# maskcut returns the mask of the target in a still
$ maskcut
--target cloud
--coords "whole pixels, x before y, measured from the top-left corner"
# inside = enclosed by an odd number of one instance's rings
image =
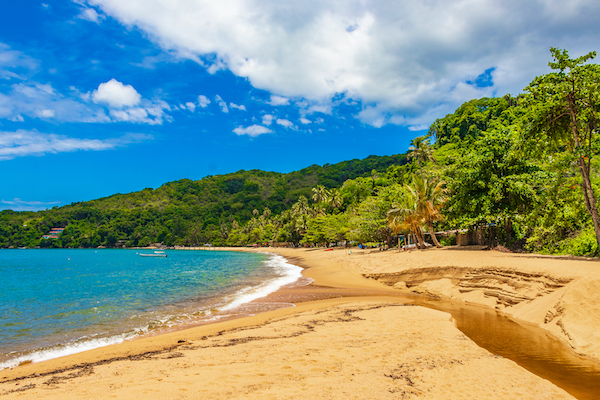
[[[232,131],[235,133],[239,136],[243,135],[247,135],[251,137],[256,137],[262,134],[271,133],[272,133],[272,130],[264,126],[255,124],[244,128],[241,126],[239,126]]]
[[[300,121],[303,124],[308,124],[312,123],[312,121],[306,118],[302,117],[301,116]]]
[[[56,122],[73,122],[96,123],[126,122],[159,125],[165,120],[169,121],[172,119],[166,112],[171,110],[169,104],[159,99],[143,99],[130,85],[126,86],[117,81],[113,80],[99,86],[98,91],[83,93],[72,86],[68,97],[58,92],[49,84],[42,84],[34,82],[13,84],[7,93],[0,93],[0,118],[5,118],[11,120],[23,120],[23,117],[50,119]],[[108,110],[101,106],[106,105]]]
[[[411,131],[419,131],[428,130],[429,128],[429,126],[427,125],[412,125],[414,126],[410,126],[407,128]]]
[[[33,156],[42,156],[48,153],[57,153],[81,151],[97,151],[114,149],[120,147],[133,143],[137,143],[153,139],[153,135],[141,134],[129,134],[119,137],[102,140],[98,139],[86,139],[74,138],[61,135],[41,133],[36,131],[20,130],[13,132],[0,132],[0,160],[10,160],[18,157]]]
[[[232,108],[238,109],[241,110],[246,111],[246,107],[243,105],[237,105],[233,103],[231,103],[228,105]]]
[[[192,102],[186,102],[185,107],[186,105],[186,107],[189,111],[194,112],[196,107],[196,104]]]
[[[93,22],[99,24],[102,20],[106,18],[104,15],[98,14],[96,10],[92,8],[86,8],[82,10],[82,12],[76,17],[78,18]]]
[[[206,108],[211,102],[207,97],[203,95],[199,95],[198,100],[198,105],[202,108]]]
[[[140,107],[133,107],[123,110],[110,110],[110,116],[116,121],[125,122],[144,123],[148,123],[152,124],[152,120],[148,118],[148,112],[144,108]]]
[[[98,122],[103,123],[112,121],[102,108],[93,104],[88,104],[90,95],[81,93],[75,90],[71,92],[69,97],[57,92],[51,85],[34,82],[13,84],[5,93],[0,93],[0,119],[18,120],[24,117],[37,118],[51,118],[55,121],[68,122]]]
[[[114,108],[122,108],[126,106],[135,106],[139,104],[141,100],[141,95],[130,85],[125,85],[113,78],[110,81],[100,84],[97,90],[92,93],[92,100],[97,103],[105,103]]]
[[[40,110],[36,112],[39,117],[44,118],[51,118],[55,116],[55,111],[50,109],[43,109],[45,110]]]
[[[57,205],[62,204],[62,202],[58,201],[47,202],[37,201],[26,201],[19,198],[15,198],[11,200],[0,200],[0,203],[8,205],[10,207],[1,207],[4,209],[10,209],[14,211],[38,211],[45,210]]]
[[[367,2],[360,0],[325,2],[313,0],[292,3],[273,0],[230,0],[217,3],[207,0],[173,2],[169,0],[87,0],[88,4],[99,8],[125,25],[142,30],[164,50],[179,53],[182,57],[200,59],[210,73],[225,69],[248,80],[254,87],[283,98],[304,99],[330,105],[339,94],[361,102],[369,111],[358,116],[366,123],[381,124],[400,122],[407,125],[419,125],[440,116],[472,97],[518,92],[537,75],[548,72],[549,46],[568,48],[575,57],[596,48],[600,38],[596,17],[600,12],[600,2],[589,0],[570,2],[543,0],[534,2],[481,0],[436,0],[417,2],[407,0]],[[490,70],[489,86],[477,87],[477,77]],[[472,90],[461,90],[460,85],[470,86]],[[430,109],[437,109],[437,114],[428,113]]]
[[[267,126],[271,125],[272,121],[276,118],[274,116],[270,114],[267,114],[262,117],[262,124]]]
[[[271,95],[269,104],[273,106],[289,105],[289,99],[285,97],[275,95]]]
[[[294,124],[290,121],[286,119],[278,119],[277,118],[276,123],[287,128],[291,128],[294,127]]]
[[[228,107],[225,101],[218,95],[216,95],[215,98],[215,100],[220,107],[221,107],[221,111],[224,113],[228,113],[229,111]]]
[[[11,49],[8,45],[0,42],[0,78],[8,81],[16,79],[19,80],[26,80],[26,74],[28,74],[39,67],[39,62],[19,51]]]
[[[59,93],[50,83],[35,82],[30,76],[39,68],[39,63],[21,52],[10,49],[7,45],[0,43],[0,85],[3,78],[7,84],[0,86],[0,119],[6,119],[17,122],[25,122],[25,117],[34,118],[51,119],[55,122],[74,122],[95,123],[126,122],[153,124],[162,124],[164,120],[170,121],[171,117],[165,113],[171,108],[167,103],[159,99],[145,99],[130,85],[125,85],[115,79],[102,83],[92,92],[83,92],[72,86],[67,94]],[[123,112],[111,113],[111,109],[122,109]],[[109,107],[108,114],[103,106]]]

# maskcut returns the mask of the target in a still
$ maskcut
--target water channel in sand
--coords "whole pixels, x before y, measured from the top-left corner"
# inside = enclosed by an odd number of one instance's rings
[[[483,307],[428,300],[417,298],[413,303],[423,306],[450,313],[457,328],[482,348],[515,362],[535,374],[550,381],[580,400],[597,400],[600,396],[600,363],[578,356],[565,344],[542,329],[532,324],[521,323],[514,320],[493,309]]]
[[[492,353],[511,360],[538,376],[548,380],[580,400],[597,400],[600,396],[600,363],[576,355],[567,345],[539,327],[532,324],[520,323],[491,308],[480,306],[434,300],[418,295],[399,294],[391,296],[397,297],[398,301],[426,307],[449,313],[453,318],[455,326],[478,345]],[[375,290],[362,290],[326,287],[310,285],[291,285],[269,296],[257,301],[264,302],[282,302],[297,303],[314,300],[339,297],[372,296],[390,296],[390,291],[382,292]]]

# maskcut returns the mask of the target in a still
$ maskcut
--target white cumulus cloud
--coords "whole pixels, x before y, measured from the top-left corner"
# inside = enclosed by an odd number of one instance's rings
[[[185,107],[186,105],[186,107],[189,111],[194,112],[195,108],[196,108],[196,104],[192,102],[186,102]]]
[[[272,130],[264,126],[255,124],[250,126],[246,127],[239,126],[232,131],[235,133],[239,136],[243,135],[247,135],[251,137],[256,137],[260,135],[268,133],[272,133]]]
[[[300,120],[301,123],[304,124],[308,124],[312,123],[312,121],[304,117],[301,117]]]
[[[229,105],[232,109],[233,108],[241,110],[246,111],[246,107],[243,105],[238,105],[234,103],[230,103]]]
[[[600,2],[592,0],[561,2],[555,0],[519,1],[515,0],[497,1],[493,0],[369,1],[357,0],[284,2],[276,0],[225,0],[218,2],[207,0],[87,0],[87,4],[98,8],[127,26],[141,29],[163,49],[200,62],[212,73],[225,68],[246,79],[255,87],[273,94],[272,102],[280,98],[307,99],[326,106],[341,94],[361,102],[371,110],[358,116],[365,122],[379,125],[394,123],[418,126],[442,116],[470,98],[518,92],[537,75],[548,71],[549,46],[568,48],[574,56],[596,49],[600,40],[596,17],[600,14]],[[492,86],[478,87],[473,82],[487,70]]]
[[[276,123],[287,128],[291,128],[294,127],[294,124],[290,121],[286,119],[278,119],[277,118]]]
[[[205,108],[212,102],[206,96],[202,95],[201,94],[198,98],[198,104],[201,108]]]
[[[114,108],[122,108],[126,106],[135,106],[139,104],[141,100],[141,95],[130,85],[125,85],[113,78],[110,81],[100,84],[97,90],[92,93],[92,98],[95,103],[105,103]]]
[[[262,124],[265,125],[269,126],[275,118],[274,116],[270,114],[267,114],[262,117]]]

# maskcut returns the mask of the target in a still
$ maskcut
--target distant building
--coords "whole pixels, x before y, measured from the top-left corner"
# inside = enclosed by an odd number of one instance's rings
[[[62,228],[52,228],[48,234],[43,236],[43,239],[58,239],[59,235],[62,234],[65,229],[64,227]]]

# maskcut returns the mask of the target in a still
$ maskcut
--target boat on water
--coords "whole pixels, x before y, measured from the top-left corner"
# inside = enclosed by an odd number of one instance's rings
[[[140,256],[145,257],[167,257],[167,254],[163,251],[154,251],[154,253],[139,253]]]

